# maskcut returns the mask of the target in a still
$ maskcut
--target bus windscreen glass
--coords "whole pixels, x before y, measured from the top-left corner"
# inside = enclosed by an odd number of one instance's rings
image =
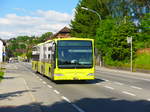
[[[92,43],[91,41],[71,40],[60,40],[57,45],[58,47],[58,67],[61,68],[89,68],[93,67],[93,56]]]

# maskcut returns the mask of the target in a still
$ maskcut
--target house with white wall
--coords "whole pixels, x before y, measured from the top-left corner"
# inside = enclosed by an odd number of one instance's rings
[[[0,38],[0,62],[3,62],[3,54],[5,51],[5,47],[3,42]]]

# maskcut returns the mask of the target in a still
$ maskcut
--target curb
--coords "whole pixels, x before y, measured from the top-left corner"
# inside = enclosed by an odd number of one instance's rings
[[[95,69],[98,70],[103,70],[115,72],[120,73],[124,73],[128,74],[137,75],[143,76],[150,77],[150,74],[147,73],[135,72],[128,71],[115,69],[111,69],[109,68],[96,66]]]

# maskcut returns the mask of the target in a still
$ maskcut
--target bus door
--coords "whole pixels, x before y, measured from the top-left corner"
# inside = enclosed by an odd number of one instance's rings
[[[54,78],[54,70],[56,67],[56,45],[57,44],[53,43],[52,47],[52,51],[51,54],[52,52],[51,65],[51,74],[53,80]]]

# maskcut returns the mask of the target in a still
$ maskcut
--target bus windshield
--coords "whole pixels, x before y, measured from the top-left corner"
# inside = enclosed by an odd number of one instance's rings
[[[59,40],[57,46],[58,44],[58,67],[61,68],[89,68],[93,67],[93,56],[92,43],[91,41],[71,40]]]

